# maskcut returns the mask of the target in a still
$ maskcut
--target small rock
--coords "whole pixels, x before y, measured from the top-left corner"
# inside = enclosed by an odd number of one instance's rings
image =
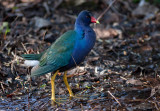
[[[133,9],[132,15],[138,17],[144,16],[146,20],[147,19],[150,19],[155,17],[157,12],[160,10],[157,8],[157,7],[146,2],[141,3],[140,1],[140,3],[136,9],[134,11]]]
[[[94,72],[95,76],[99,77],[100,76],[107,75],[105,73],[106,71],[107,70],[101,67],[95,67],[95,74]]]
[[[5,81],[8,83],[12,83],[12,81],[13,83],[12,78],[9,78]]]
[[[108,93],[106,92],[102,92],[101,95],[101,97],[107,97],[108,95]]]
[[[92,86],[91,82],[84,82],[83,85],[84,88],[88,88]]]
[[[38,17],[34,17],[32,21],[32,23],[33,23],[35,28],[37,29],[41,29],[42,28],[51,26],[51,22],[50,21],[43,18]]]

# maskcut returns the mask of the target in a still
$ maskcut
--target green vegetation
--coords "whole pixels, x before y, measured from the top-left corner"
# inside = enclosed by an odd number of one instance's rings
[[[0,28],[0,34],[3,33],[4,33],[4,37],[5,36],[10,32],[10,30],[8,22],[3,22],[1,27]]]

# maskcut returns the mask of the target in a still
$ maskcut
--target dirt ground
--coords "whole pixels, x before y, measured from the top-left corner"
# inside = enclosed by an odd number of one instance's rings
[[[42,111],[49,111],[53,110],[60,111],[66,110],[73,111],[85,110],[86,111],[108,111],[112,110],[135,111],[152,111],[160,110],[160,30],[160,1],[158,0],[147,1],[141,0],[116,0],[114,4],[109,5],[114,1],[112,0],[64,0],[0,0],[0,110],[11,111],[19,110]],[[62,79],[63,73],[58,75],[56,79],[56,97],[58,102],[61,102],[53,105],[50,99],[51,91],[50,78],[51,74],[47,74],[43,76],[30,78],[30,73],[31,67],[26,67],[23,63],[24,61],[20,55],[26,53],[40,53],[46,49],[61,35],[65,32],[71,29],[74,29],[74,22],[79,12],[83,10],[90,10],[97,19],[110,5],[110,7],[108,11],[100,18],[100,24],[91,24],[97,35],[97,40],[93,49],[86,58],[84,62],[78,67],[68,72],[68,80],[73,91],[77,96],[77,98],[70,98]]]

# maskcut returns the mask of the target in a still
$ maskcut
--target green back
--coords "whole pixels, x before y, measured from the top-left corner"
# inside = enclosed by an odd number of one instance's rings
[[[50,72],[55,71],[61,67],[62,67],[68,64],[75,45],[76,36],[76,32],[74,31],[69,31],[65,33],[54,42],[46,51],[41,57],[40,60],[40,64],[34,68],[33,69],[31,72],[31,76],[40,75],[42,75]]]

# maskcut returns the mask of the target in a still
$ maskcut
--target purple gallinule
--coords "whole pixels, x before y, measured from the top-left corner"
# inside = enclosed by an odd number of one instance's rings
[[[53,72],[53,76],[51,78],[52,93],[51,100],[55,101],[55,88],[54,90],[55,85],[54,84],[55,78],[58,72],[64,72],[63,80],[69,92],[70,96],[70,97],[74,97],[74,95],[68,83],[66,73],[67,75],[67,70],[68,70],[75,67],[82,62],[94,46],[96,39],[96,35],[94,31],[90,26],[91,23],[98,23],[100,22],[96,20],[89,11],[83,10],[85,11],[80,12],[76,20],[75,25],[75,29],[66,32],[55,41],[48,49],[43,52],[39,54],[23,54],[22,56],[25,60],[26,58],[25,64],[27,65],[34,66],[31,71],[31,76],[38,76],[43,75],[50,72]]]

